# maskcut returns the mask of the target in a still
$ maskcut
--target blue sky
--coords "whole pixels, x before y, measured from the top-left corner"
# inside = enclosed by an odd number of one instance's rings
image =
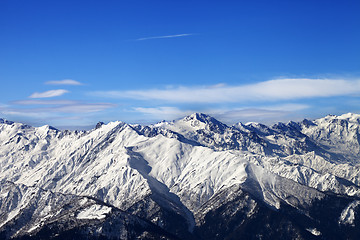
[[[227,123],[254,121],[266,123],[321,117],[328,114],[340,114],[348,112],[360,113],[360,1],[185,1],[136,1],[37,1],[5,0],[0,2],[0,117],[35,125],[49,124],[61,128],[71,127],[85,128],[99,121],[105,122],[119,120],[131,123],[151,123],[165,119],[170,120],[182,117],[193,112],[205,112]]]

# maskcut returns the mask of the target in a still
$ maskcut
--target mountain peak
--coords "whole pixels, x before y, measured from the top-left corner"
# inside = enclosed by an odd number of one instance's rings
[[[332,115],[330,114],[322,118],[321,118],[314,120],[314,123],[319,124],[344,124],[345,122],[350,123],[359,124],[360,122],[360,114],[352,113],[345,113],[347,114],[337,115]]]
[[[105,123],[100,121],[96,124],[95,129],[97,129],[101,128],[102,124],[103,126],[104,124]]]
[[[357,123],[360,118],[360,114],[352,113],[348,112],[350,113],[343,114],[339,116],[339,118],[344,119],[346,119],[352,121],[357,121]]]
[[[306,127],[307,127],[307,128],[311,126],[315,126],[316,124],[312,121],[307,119],[303,119],[303,121],[301,121],[301,124]]]
[[[185,121],[198,120],[202,122],[207,123],[213,119],[214,119],[214,118],[208,115],[203,113],[197,113],[199,112],[195,113],[194,113],[184,118]]]
[[[183,119],[184,122],[188,122],[190,123],[192,127],[197,127],[206,129],[212,131],[219,132],[223,132],[227,127],[225,124],[210,116],[206,114],[202,113],[194,113],[188,116]]]
[[[359,225],[360,203],[360,176],[358,167],[360,156],[358,131],[360,124],[339,118],[322,118],[320,124],[310,121],[302,123],[278,123],[276,129],[257,123],[237,125],[240,129],[228,126],[203,113],[195,113],[183,119],[149,126],[131,125],[118,121],[105,124],[95,131],[84,132],[84,134],[49,131],[49,126],[25,128],[20,122],[10,125],[0,124],[0,239],[23,238],[43,239],[50,236],[64,237],[85,231],[89,238],[119,239],[123,237],[136,238],[161,239],[160,235],[145,235],[130,223],[139,219],[123,212],[135,215],[160,227],[156,232],[169,231],[177,239],[226,239],[237,236],[246,238],[246,233],[253,231],[260,232],[265,239],[275,239],[281,234],[282,238],[309,238],[309,230],[320,229],[323,239],[360,239]],[[229,228],[239,230],[227,233]],[[3,182],[11,181],[15,184],[7,184]],[[74,230],[66,228],[74,226]]]
[[[0,124],[12,124],[15,122],[7,120],[2,118],[0,118]]]

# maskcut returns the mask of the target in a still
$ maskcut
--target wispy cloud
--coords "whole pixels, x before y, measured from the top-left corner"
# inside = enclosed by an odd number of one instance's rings
[[[97,112],[102,111],[107,109],[116,107],[117,106],[116,104],[106,103],[77,103],[79,104],[74,104],[62,106],[55,108],[53,108],[50,110],[58,112],[75,113],[82,113]]]
[[[180,108],[172,107],[161,107],[151,108],[137,107],[133,109],[135,110],[134,111],[145,114],[146,115],[153,119],[162,120],[172,120],[192,113],[193,112],[188,110],[184,111],[179,109]]]
[[[49,81],[45,82],[45,84],[50,85],[84,85],[80,82],[75,80],[69,79],[65,79],[63,80],[59,80]]]
[[[44,118],[48,118],[55,115],[51,112],[37,111],[33,109],[2,109],[4,110],[0,110],[0,113],[4,115],[11,116],[15,116],[28,117],[38,119]]]
[[[286,111],[268,109],[258,108],[243,108],[245,109],[240,109],[224,110],[226,111],[220,110],[215,110],[212,114],[212,110],[208,113],[211,114],[220,118],[233,119],[255,118],[267,118],[272,117],[279,116],[279,114],[283,115]]]
[[[13,115],[19,114],[17,115],[25,114],[30,115],[38,113],[84,113],[97,112],[116,107],[117,106],[116,104],[106,103],[85,103],[78,102],[70,104],[54,106],[50,107],[32,107],[28,108],[8,107],[4,107],[0,108],[0,112],[4,112],[2,113],[7,114],[11,113]]]
[[[56,90],[51,90],[39,93],[40,92],[36,92],[29,96],[29,98],[48,98],[60,96],[64,94],[69,92],[68,90],[62,89],[58,89]]]
[[[137,41],[141,41],[145,40],[158,39],[171,38],[184,37],[194,35],[192,34],[187,33],[185,34],[178,34],[172,35],[156,36],[149,37],[139,38],[135,40]]]
[[[306,79],[278,79],[261,82],[254,84],[231,86],[224,85],[212,86],[188,87],[180,87],[169,89],[153,89],[141,90],[119,91],[103,91],[93,92],[92,94],[97,96],[124,99],[124,98],[149,101],[147,100],[153,100],[166,101],[176,103],[219,103],[266,101],[289,100],[308,98],[324,97],[341,96],[360,93],[360,80],[324,79]]]
[[[40,118],[57,117],[64,117],[64,114],[69,115],[69,113],[73,117],[78,117],[85,113],[89,113],[100,112],[110,108],[114,108],[118,105],[110,103],[90,103],[78,101],[68,100],[52,100],[48,99],[46,100],[24,100],[14,101],[9,105],[0,105],[0,114],[7,115],[21,116],[28,117]]]
[[[195,112],[202,112],[210,115],[224,122],[224,123],[233,124],[238,122],[242,122],[257,121],[264,123],[274,123],[280,121],[286,121],[291,119],[295,120],[299,118],[300,115],[297,112],[311,107],[304,104],[282,104],[284,105],[262,106],[250,108],[221,108],[205,109],[201,110],[197,109],[190,109],[182,110],[176,107],[165,106],[161,107],[150,108],[140,107],[134,108],[134,111],[141,113],[145,115],[152,120],[172,120],[184,117],[191,114]]]
[[[264,106],[258,107],[265,110],[280,111],[298,111],[310,108],[312,106],[310,106],[306,104],[299,104],[292,103],[288,104],[282,104],[278,105]]]
[[[264,106],[237,108],[227,108],[211,109],[205,112],[211,115],[220,120],[226,123],[233,124],[239,122],[247,122],[252,121],[265,123],[270,124],[281,121],[297,120],[301,120],[305,117],[299,112],[312,107],[310,105],[302,104],[296,104],[292,103],[290,104],[272,105]]]
[[[19,105],[64,105],[77,104],[78,102],[79,101],[67,100],[52,100],[46,99],[48,100],[42,100],[29,99],[25,100],[20,100],[11,102],[12,104]]]
[[[239,122],[247,122],[251,121],[266,123],[268,124],[273,123],[280,121],[296,120],[298,117],[296,112],[278,110],[274,109],[252,108],[246,108],[242,109],[234,109],[222,111],[221,109],[213,112],[210,111],[209,114],[222,121],[226,123],[233,124]]]

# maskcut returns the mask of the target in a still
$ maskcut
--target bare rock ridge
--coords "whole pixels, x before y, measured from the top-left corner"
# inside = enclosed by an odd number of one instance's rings
[[[123,122],[98,123],[91,131],[60,131],[50,126],[34,127],[6,120],[0,118],[0,239],[103,239],[356,239],[360,237],[360,115],[350,113],[339,116],[329,115],[323,118],[298,122],[279,123],[269,126],[257,123],[236,124],[229,126],[206,114],[195,113],[182,119],[145,126],[127,124]]]

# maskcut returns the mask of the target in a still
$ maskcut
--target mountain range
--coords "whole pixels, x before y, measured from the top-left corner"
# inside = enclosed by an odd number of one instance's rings
[[[223,239],[360,239],[360,115],[351,113],[339,116],[329,115],[323,118],[298,122],[279,123],[269,126],[254,122],[229,126],[206,114],[195,113],[182,119],[162,122],[146,126],[121,122],[98,123],[94,129],[87,131],[61,131],[50,126],[32,127],[25,124],[0,119],[0,239]]]

